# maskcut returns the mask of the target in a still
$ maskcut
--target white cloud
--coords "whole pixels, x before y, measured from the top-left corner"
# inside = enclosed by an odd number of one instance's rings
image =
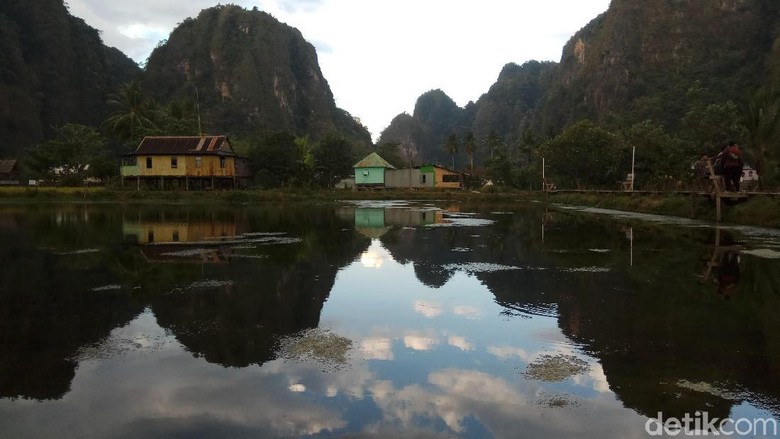
[[[421,351],[427,351],[432,349],[435,345],[439,344],[439,340],[437,338],[426,335],[417,334],[413,335],[408,335],[403,338],[405,346],[411,349]]]
[[[443,313],[443,310],[441,305],[437,303],[424,301],[422,300],[418,300],[414,302],[413,307],[414,311],[428,318],[433,318],[437,317]]]
[[[531,356],[528,352],[521,348],[508,346],[487,346],[487,352],[497,357],[502,359],[506,359],[514,357],[517,357],[526,362],[528,362],[531,360]]]
[[[330,85],[339,106],[362,120],[376,139],[395,115],[405,111],[411,113],[417,98],[428,90],[440,88],[462,106],[469,101],[476,101],[495,81],[502,67],[509,62],[522,63],[531,59],[559,61],[563,44],[576,32],[608,7],[610,0],[547,0],[527,1],[483,0],[425,0],[364,1],[358,0],[241,0],[234,3],[247,8],[257,7],[301,31],[305,38],[317,47],[321,69]],[[71,12],[102,32],[105,43],[120,49],[137,61],[143,61],[163,37],[185,18],[198,16],[199,10],[216,5],[213,0],[198,0],[183,2],[96,0],[69,0]],[[128,38],[126,34],[130,28],[155,30],[144,34],[130,33],[135,37]]]
[[[453,313],[459,316],[464,317],[470,320],[478,320],[483,316],[483,312],[480,308],[472,306],[467,306],[461,305],[453,307]]]
[[[459,348],[462,351],[469,351],[474,350],[474,345],[467,341],[465,337],[457,336],[449,336],[448,339],[448,345]]]
[[[368,360],[374,359],[375,360],[391,360],[394,358],[392,348],[392,340],[387,337],[372,337],[364,339],[360,343],[360,350],[362,353],[364,358]]]

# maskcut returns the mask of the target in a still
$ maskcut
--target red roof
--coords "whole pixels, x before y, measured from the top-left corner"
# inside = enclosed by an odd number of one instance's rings
[[[232,155],[236,155],[232,149],[226,136],[193,136],[181,137],[155,136],[145,137],[141,142],[136,150],[132,155]]]

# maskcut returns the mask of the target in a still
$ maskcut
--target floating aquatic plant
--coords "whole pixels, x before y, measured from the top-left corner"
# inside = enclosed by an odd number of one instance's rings
[[[524,376],[529,379],[551,382],[561,381],[568,378],[587,372],[589,370],[589,366],[587,362],[575,356],[562,354],[552,355],[546,354],[541,356],[535,361],[527,366]]]
[[[292,336],[285,337],[280,340],[278,354],[280,358],[307,363],[315,362],[329,369],[340,369],[346,366],[348,362],[348,354],[352,347],[352,340],[338,335],[327,329],[314,328],[302,331]]]

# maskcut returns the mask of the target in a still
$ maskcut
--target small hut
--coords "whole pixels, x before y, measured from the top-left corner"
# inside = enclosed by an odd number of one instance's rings
[[[0,185],[20,185],[20,175],[18,161],[11,159],[4,160],[0,160]]]
[[[353,166],[355,174],[355,185],[357,189],[385,188],[385,171],[389,169],[395,169],[395,167],[389,163],[375,152],[373,152]]]

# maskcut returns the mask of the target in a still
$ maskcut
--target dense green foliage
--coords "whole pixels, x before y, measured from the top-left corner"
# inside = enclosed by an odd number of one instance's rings
[[[588,187],[609,185],[620,178],[620,151],[616,136],[611,133],[600,128],[589,121],[583,121],[569,127],[560,135],[550,140],[541,146],[539,153],[547,159],[546,164],[555,178],[562,183],[565,178],[568,187],[572,185],[578,189]]]
[[[26,164],[30,171],[30,175],[38,179],[46,181],[53,181],[60,180],[65,186],[81,186],[86,178],[91,177],[102,180],[107,179],[117,174],[116,160],[106,147],[106,141],[97,130],[82,125],[66,124],[56,131],[54,138],[31,150]]]
[[[97,30],[87,25],[84,21],[69,14],[62,0],[3,0],[0,4],[0,157],[16,157],[26,148],[53,136],[55,128],[69,122],[96,126],[104,119],[107,112],[106,96],[120,84],[130,80],[140,72],[139,66],[118,50],[104,46]]]

